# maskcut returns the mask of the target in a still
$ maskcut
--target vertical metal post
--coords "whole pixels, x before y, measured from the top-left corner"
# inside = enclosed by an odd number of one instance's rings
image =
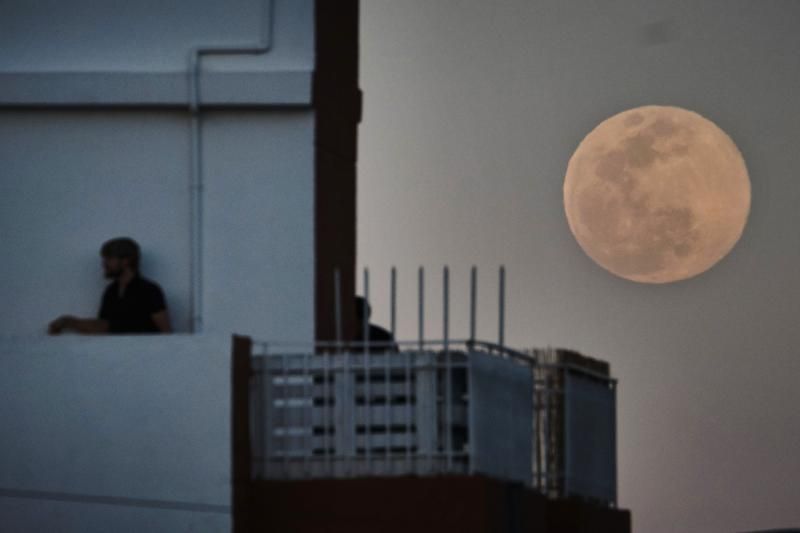
[[[339,353],[341,349],[342,341],[342,320],[341,297],[341,278],[340,271],[337,267],[334,272],[334,307],[336,335],[336,352]]]
[[[357,435],[355,430],[356,426],[355,379],[355,372],[352,371],[350,365],[350,350],[346,349],[343,355],[343,371],[340,375],[342,378],[342,383],[348,385],[347,389],[343,393],[342,404],[345,404],[350,408],[342,414],[348,418],[341,426],[336,428],[337,432],[343,431],[343,427],[347,427],[349,431],[352,431],[352,435],[347,435],[346,439],[348,443],[346,450],[338,450],[339,454],[344,456],[343,459],[345,475],[351,475],[356,453],[356,443]],[[341,405],[336,408],[341,409]]]
[[[365,428],[364,435],[364,444],[366,463],[366,471],[370,473],[371,467],[371,406],[372,402],[370,386],[369,319],[369,272],[366,267],[364,270],[364,279],[363,326],[363,336],[364,342],[363,346],[364,386],[364,396],[363,411]]]
[[[476,337],[476,308],[477,286],[477,269],[474,265],[471,269],[470,284],[470,342],[474,344]]]
[[[423,267],[419,267],[418,276],[418,331],[419,351],[422,352],[424,343],[424,271]]]
[[[396,284],[397,278],[396,273],[396,269],[394,266],[391,268],[390,291],[390,328],[393,339],[396,339]]]
[[[285,479],[289,479],[289,451],[291,448],[290,438],[291,432],[291,408],[289,382],[289,360],[287,354],[281,354],[281,365],[283,385],[282,390],[282,408],[283,443],[282,451],[283,463],[283,473]]]
[[[309,466],[309,459],[313,452],[313,379],[312,374],[309,370],[310,363],[309,359],[314,355],[302,354],[303,393],[304,419],[303,430],[304,438],[303,461],[303,469],[305,477],[310,477],[311,473]]]
[[[370,310],[369,301],[369,272],[367,268],[364,268],[363,283],[364,296],[362,302],[362,339],[363,343],[362,345],[365,355],[368,351],[369,337],[369,314]]]
[[[190,190],[190,280],[191,290],[190,297],[191,331],[196,334],[202,332],[203,322],[203,220],[203,183],[202,150],[203,146],[201,116],[199,109],[199,57],[192,52],[191,80],[192,86],[190,111],[191,119],[190,139],[191,145]]]
[[[611,504],[613,508],[617,508],[617,452],[617,434],[616,407],[617,403],[616,398],[616,383],[612,381],[609,384],[611,392],[612,400],[611,425],[612,425],[611,435],[612,443],[611,441],[612,459],[612,475],[613,475],[611,492],[612,500]]]
[[[445,415],[444,428],[445,430],[444,441],[447,469],[449,473],[452,469],[453,456],[452,441],[452,391],[451,362],[449,346],[449,269],[446,265],[443,270],[443,336],[445,364],[445,388],[444,399]]]
[[[498,345],[503,349],[504,343],[505,315],[505,267],[501,265],[499,273],[499,309],[498,314],[499,320]]]
[[[332,414],[330,404],[329,369],[330,361],[330,355],[326,350],[323,354],[323,373],[322,396],[322,412],[323,432],[322,436],[323,452],[323,456],[325,468],[327,475],[333,477],[333,472],[330,447],[330,427],[332,419]]]
[[[384,429],[384,463],[385,465],[384,474],[389,474],[393,473],[391,458],[392,432],[391,394],[391,359],[392,353],[387,349],[383,355],[385,364],[384,369]]]
[[[356,430],[353,421],[353,413],[356,408],[353,373],[349,372],[347,366],[340,368],[341,355],[334,355],[333,376],[333,406],[334,420],[333,424],[334,430],[333,437],[334,447],[336,451],[337,471],[340,475],[352,476],[353,458],[355,451]],[[343,356],[347,358],[347,352]]]
[[[572,476],[572,471],[571,458],[574,445],[572,441],[571,428],[571,411],[572,387],[570,373],[568,369],[562,366],[559,370],[562,374],[563,378],[563,394],[562,398],[563,411],[561,431],[564,436],[564,440],[561,444],[559,452],[562,454],[563,462],[563,466],[561,492],[558,496],[565,498],[571,494]]]
[[[405,351],[405,410],[405,440],[406,442],[405,453],[407,474],[416,471],[412,468],[411,455],[412,444],[411,439],[412,405],[411,400],[412,356],[412,350]]]
[[[265,444],[265,456],[267,460],[264,467],[271,470],[275,465],[275,475],[277,475],[279,458],[278,454],[279,440],[276,430],[279,424],[279,417],[278,408],[275,404],[275,399],[279,397],[280,393],[276,377],[278,372],[274,363],[276,359],[269,357],[269,347],[267,343],[259,343],[261,349],[258,358],[251,363],[257,369],[261,370],[258,377],[262,384],[259,394],[258,400],[263,411],[260,421],[263,426],[263,430],[259,430],[260,438]]]
[[[475,349],[477,318],[477,267],[473,265],[470,274],[470,343],[467,348],[471,351]],[[468,405],[469,421],[467,425],[467,436],[466,441],[468,444],[468,462],[470,475],[475,472],[475,463],[476,449],[474,441],[474,430],[475,426],[474,419],[474,415],[476,407],[472,405]],[[468,403],[473,402],[472,389],[472,379],[466,379],[468,389],[467,392]]]
[[[540,373],[534,366],[533,373],[533,386],[534,390],[533,397],[533,411],[534,415],[533,428],[533,437],[532,441],[534,447],[532,460],[534,468],[534,475],[533,479],[534,487],[541,492],[543,488],[541,478],[542,471],[541,456],[542,443],[541,438],[542,419],[541,412],[543,402],[538,381]]]
[[[251,447],[255,450],[254,457],[261,457],[261,462],[258,466],[257,475],[266,476],[266,471],[269,465],[268,448],[266,441],[267,417],[272,415],[268,412],[265,390],[265,384],[264,376],[267,371],[263,356],[262,358],[253,360],[251,364],[253,374],[250,382],[251,392],[250,400],[251,400],[250,408],[252,419],[256,421],[256,427],[254,428],[255,438],[255,442],[251,442]],[[254,398],[256,402],[255,406],[251,403]]]
[[[410,440],[412,423],[416,426],[417,430],[415,436],[416,442],[417,454],[419,457],[422,447],[419,428],[419,421],[414,418],[419,409],[412,409],[412,390],[411,383],[413,374],[416,383],[418,384],[417,377],[417,361],[421,360],[424,343],[424,269],[421,265],[418,270],[418,352],[413,354],[414,360],[412,364],[411,359],[413,353],[409,352],[407,361],[406,378],[407,422],[406,433],[408,437],[407,456],[410,461],[411,457],[411,449]],[[413,390],[415,395],[415,404],[418,408],[420,398],[418,394],[418,386],[415,386]],[[413,461],[413,467],[412,472],[416,474],[419,462],[416,456]]]
[[[391,346],[387,346],[385,353],[384,351],[385,363],[385,417],[384,421],[385,425],[385,474],[393,474],[394,470],[394,464],[392,461],[392,447],[393,441],[392,434],[392,364],[392,351]],[[395,299],[396,297],[396,269],[392,266],[390,280],[390,323],[392,339],[395,339],[396,317]]]
[[[447,352],[449,347],[448,345],[449,341],[449,269],[447,265],[443,269],[443,339],[445,352]]]

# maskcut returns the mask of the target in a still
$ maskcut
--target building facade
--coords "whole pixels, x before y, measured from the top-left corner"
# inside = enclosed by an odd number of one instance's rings
[[[357,2],[324,3],[307,0],[96,2],[80,0],[69,2],[6,2],[0,9],[0,223],[4,261],[0,285],[0,357],[2,361],[0,429],[6,436],[0,445],[0,520],[9,531],[55,530],[70,531],[228,531],[230,527],[230,335],[236,332],[306,342],[333,336],[333,276],[339,269],[342,294],[353,295],[355,250],[355,139],[359,116]],[[95,317],[104,286],[98,253],[101,242],[120,235],[132,236],[143,246],[142,273],[163,286],[176,334],[168,336],[46,337],[47,323],[60,314]]]

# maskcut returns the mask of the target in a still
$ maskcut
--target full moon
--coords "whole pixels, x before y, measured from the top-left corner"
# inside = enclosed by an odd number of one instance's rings
[[[644,283],[667,283],[692,277],[706,271],[728,254],[741,236],[749,214],[751,193],[750,182],[744,160],[732,139],[712,122],[696,113],[676,107],[646,106],[624,111],[602,122],[584,138],[569,161],[564,184],[564,206],[570,229],[584,252],[600,266],[621,278]]]

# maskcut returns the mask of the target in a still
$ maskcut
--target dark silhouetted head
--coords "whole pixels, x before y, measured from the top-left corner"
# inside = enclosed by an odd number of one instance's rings
[[[106,278],[115,279],[128,267],[134,272],[138,272],[140,256],[140,249],[138,244],[133,239],[126,237],[120,237],[106,241],[101,248],[101,256],[103,259],[103,267]]]
[[[365,317],[368,321],[371,314],[371,308],[368,302],[361,296],[355,296],[355,311],[356,317],[360,323],[365,320]],[[366,310],[366,317],[364,316]]]

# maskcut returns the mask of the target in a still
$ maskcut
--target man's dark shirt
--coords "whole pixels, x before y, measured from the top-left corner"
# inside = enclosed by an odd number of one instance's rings
[[[368,337],[370,343],[375,343],[375,345],[371,346],[369,351],[378,353],[391,352],[398,352],[398,347],[391,333],[387,330],[381,327],[371,323],[368,323]],[[363,325],[359,325],[359,329],[356,335],[356,341],[363,342]]]
[[[155,333],[160,332],[151,317],[153,314],[166,309],[165,300],[161,288],[156,284],[137,275],[128,283],[121,297],[119,293],[118,282],[111,283],[104,292],[98,318],[109,321],[109,332],[114,333]]]

